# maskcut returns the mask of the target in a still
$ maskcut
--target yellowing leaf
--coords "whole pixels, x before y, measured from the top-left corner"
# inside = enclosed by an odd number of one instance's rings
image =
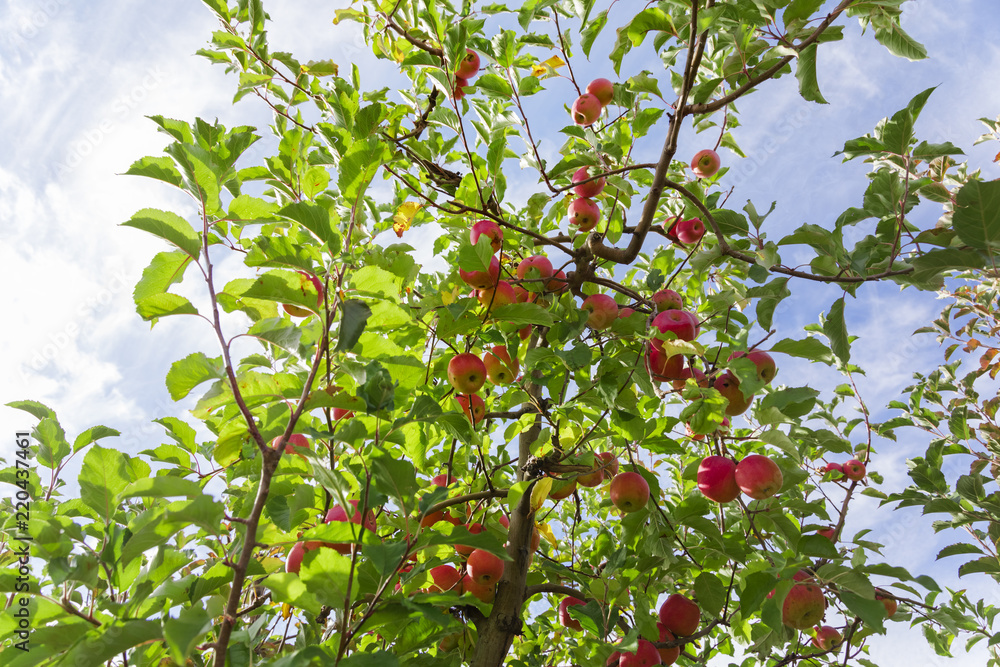
[[[448,292],[441,292],[442,304],[446,306],[452,304],[459,298],[463,295],[463,290],[459,286]]]
[[[531,497],[531,507],[532,511],[537,511],[548,497],[554,480],[548,476],[537,481],[532,490]]]
[[[558,546],[557,539],[548,523],[536,523],[536,527],[542,537],[544,537],[548,542],[554,546]]]
[[[287,620],[291,615],[291,605],[288,603],[282,603],[282,619]]]
[[[398,237],[402,237],[403,233],[409,229],[416,214],[422,207],[421,203],[413,202],[405,202],[398,207],[393,219],[393,229]]]
[[[326,60],[322,61],[312,61],[300,66],[302,74],[311,74],[315,76],[326,76],[337,75],[339,71],[339,67],[331,60]]]
[[[537,64],[532,67],[531,75],[539,78],[543,78],[556,75],[556,71],[555,70],[566,65],[566,63],[558,56],[553,56],[542,62]]]

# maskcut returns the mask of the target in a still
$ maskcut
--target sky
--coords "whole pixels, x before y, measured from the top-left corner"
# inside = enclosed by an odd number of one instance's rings
[[[251,95],[233,106],[234,78],[195,54],[218,26],[200,2],[7,0],[0,5],[0,217],[0,277],[4,285],[4,326],[0,328],[0,404],[30,398],[55,408],[70,435],[99,423],[122,431],[114,446],[133,452],[158,443],[163,430],[150,419],[180,414],[191,402],[173,403],[163,381],[171,363],[195,350],[217,355],[210,332],[183,318],[167,318],[151,328],[136,316],[130,292],[160,243],[144,233],[117,226],[143,207],[193,213],[189,200],[150,180],[121,175],[136,158],[160,154],[166,139],[145,116],[218,119],[225,125],[249,124],[265,129],[270,111]],[[976,119],[1000,115],[1000,89],[987,73],[1000,71],[1000,15],[993,0],[906,1],[903,25],[932,55],[916,64],[892,56],[848,19],[845,42],[823,46],[819,59],[819,82],[829,105],[810,104],[799,98],[793,76],[777,81],[767,95],[753,95],[740,102],[742,126],[734,132],[748,159],[722,152],[735,188],[729,203],[738,208],[747,198],[764,210],[776,199],[779,207],[767,222],[773,238],[805,222],[828,226],[845,207],[858,204],[866,184],[861,160],[845,165],[833,154],[846,140],[866,133],[923,89],[937,85],[916,128],[923,139],[956,142],[990,178],[1000,176],[991,159],[997,148],[971,145],[984,130]],[[941,357],[933,336],[912,337],[912,331],[930,320],[942,307],[934,296],[888,285],[869,286],[847,305],[848,330],[860,337],[852,358],[869,372],[859,386],[873,410],[897,397],[915,370],[928,371]],[[372,62],[354,25],[332,26],[333,11],[346,2],[269,0],[271,50],[293,51],[297,58],[362,63],[369,87],[398,75],[389,64]],[[993,583],[989,580],[957,579],[955,558],[936,564],[933,558],[944,542],[915,511],[890,512],[867,500],[853,507],[848,533],[868,527],[886,538],[886,559],[955,587]],[[941,660],[902,623],[891,623],[888,636],[872,640],[873,660],[879,665],[969,664],[968,659]],[[778,338],[798,336],[840,293],[835,287],[799,285],[777,311]],[[905,459],[922,453],[921,441],[915,435],[896,444],[882,442],[871,466],[885,477],[884,491],[907,486]],[[798,360],[781,359],[778,382],[831,386],[841,380]],[[31,428],[33,417],[0,405],[0,456],[10,456],[14,431]],[[715,140],[683,134],[680,159]],[[609,65],[595,61],[593,73],[617,80]],[[648,60],[625,62],[629,66],[651,67]],[[927,206],[927,225],[940,213]]]

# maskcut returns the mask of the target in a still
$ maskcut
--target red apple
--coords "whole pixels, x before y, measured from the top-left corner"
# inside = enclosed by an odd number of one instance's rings
[[[608,328],[618,316],[618,305],[611,296],[604,294],[593,294],[585,299],[581,305],[581,309],[589,313],[587,323],[590,328],[596,330],[603,330]]]
[[[831,541],[835,541],[836,534],[836,530],[835,526],[831,526],[826,528],[818,530],[817,534],[827,538],[831,540]]]
[[[725,410],[725,414],[729,416],[735,416],[744,413],[750,406],[754,396],[745,397],[739,387],[739,380],[730,372],[728,371],[717,378],[714,383],[714,388],[720,392],[729,402]]]
[[[449,362],[447,372],[449,382],[456,391],[462,394],[473,394],[481,389],[486,379],[486,368],[484,363],[475,353],[468,352],[455,355]]]
[[[470,524],[466,524],[466,527],[471,534],[479,534],[485,530],[481,523],[477,522],[474,522]],[[456,545],[455,548],[458,553],[466,556],[470,555],[474,548],[466,545]]]
[[[474,245],[476,245],[480,236],[484,235],[491,240],[491,246],[495,253],[500,250],[502,246],[503,232],[496,222],[488,219],[483,219],[474,223],[470,231],[470,242]]]
[[[467,570],[470,577],[477,583],[483,586],[492,586],[499,580],[503,573],[504,569],[504,561],[499,557],[487,551],[480,549],[475,549],[469,556],[467,562]]]
[[[672,381],[679,378],[684,369],[684,355],[667,355],[666,352],[652,345],[648,345],[646,355],[651,377],[658,382],[667,381]]]
[[[461,61],[455,71],[455,76],[468,79],[475,76],[479,71],[481,62],[480,57],[475,51],[467,48],[466,54]]]
[[[492,288],[478,289],[477,296],[478,301],[485,307],[491,309],[515,303],[517,302],[517,296],[512,286],[509,282],[501,280]]]
[[[606,106],[611,103],[613,96],[613,85],[611,81],[605,78],[597,78],[589,83],[586,89],[586,92],[596,97],[602,106]]]
[[[285,570],[288,573],[297,573],[299,572],[304,555],[307,550],[303,542],[296,542],[290,550],[286,559]]]
[[[658,648],[657,650],[660,656],[663,665],[672,665],[679,657],[681,648],[677,646],[672,648]],[[673,641],[677,638],[669,631],[663,623],[657,622],[657,628],[659,631],[659,642]]]
[[[354,416],[355,412],[340,408],[333,408],[332,415],[334,420],[338,421],[340,420],[349,418]]]
[[[598,454],[597,456],[601,465],[602,465],[605,479],[610,479],[617,475],[619,471],[619,462],[613,453],[605,451]]]
[[[660,655],[653,643],[643,638],[639,638],[636,653],[622,652],[618,663],[619,667],[649,667],[661,664],[661,660]]]
[[[762,350],[752,350],[749,352],[738,351],[731,354],[729,358],[730,361],[736,358],[745,357],[756,365],[758,378],[765,383],[770,383],[776,375],[776,365],[772,357],[766,352]]]
[[[481,584],[476,581],[470,576],[466,575],[461,582],[462,593],[470,593],[484,603],[492,603],[495,598],[495,584]]]
[[[537,301],[539,295],[535,292],[531,292],[527,290],[519,284],[513,286],[513,288],[517,303],[528,303]]]
[[[708,377],[699,368],[687,366],[680,371],[677,378],[673,380],[672,385],[674,389],[678,391],[683,390],[688,379],[694,379],[699,387],[707,388],[709,385]]]
[[[759,500],[768,498],[776,494],[782,486],[783,478],[780,468],[768,457],[757,454],[753,454],[742,459],[735,469],[735,479],[742,492],[752,498]]]
[[[782,610],[782,621],[786,626],[800,630],[806,630],[819,623],[825,615],[826,601],[821,588],[809,579],[804,583],[797,583],[792,587],[783,603]]]
[[[713,455],[703,459],[699,467],[697,478],[699,490],[709,499],[719,503],[725,503],[734,500],[739,494],[740,490],[735,477],[736,463],[729,458]]]
[[[609,489],[609,495],[612,503],[622,512],[630,513],[644,508],[649,500],[650,492],[648,484],[641,474],[634,472],[621,472],[612,479]]]
[[[431,482],[435,485],[443,488],[456,483],[459,481],[455,477],[445,474],[439,474],[432,478]]]
[[[560,270],[555,272],[554,277],[547,282],[545,287],[546,291],[558,294],[564,292],[568,287],[568,283],[566,279],[566,275],[564,271]]]
[[[682,310],[683,306],[683,299],[679,293],[670,289],[662,289],[652,295],[651,300],[654,304],[658,312],[670,310]]]
[[[597,196],[602,192],[606,185],[606,177],[602,176],[596,177],[591,171],[600,173],[598,167],[589,167],[585,166],[580,168],[572,175],[572,181],[575,186],[573,190],[576,195],[583,198],[589,198]]]
[[[484,400],[478,394],[457,394],[453,397],[459,405],[466,416],[474,425],[478,425],[484,420],[486,412]]]
[[[698,218],[690,218],[692,219],[682,220],[674,224],[674,234],[681,244],[690,245],[698,243],[704,235],[705,231],[704,223]]]
[[[432,592],[445,592],[453,589],[461,583],[462,576],[456,568],[452,565],[444,564],[431,569],[430,574],[434,584],[428,589]]]
[[[554,271],[551,262],[547,257],[540,255],[534,255],[522,259],[517,268],[516,275],[519,280],[534,280],[543,279],[546,283],[553,275]],[[538,284],[538,292],[542,289],[541,284]]]
[[[840,645],[843,640],[841,633],[831,626],[824,625],[815,628],[815,634],[811,642],[818,648],[825,651],[833,649]]]
[[[591,125],[599,119],[603,108],[600,101],[595,95],[588,93],[584,93],[572,104],[571,115],[575,124],[586,127]]]
[[[350,523],[361,525],[362,521],[360,511],[357,511],[358,501],[353,499],[349,501],[355,511],[349,520],[346,510],[342,506],[338,505],[330,508],[325,516],[324,523],[341,522],[345,522],[350,521]],[[377,526],[374,513],[369,509],[364,516],[364,529],[373,533],[377,531]],[[346,543],[326,543],[326,545],[345,555],[352,552],[355,545]]]
[[[519,363],[516,358],[512,359],[506,347],[497,345],[491,348],[484,356],[483,361],[485,365],[487,376],[492,383],[497,384],[509,384],[515,381],[519,368]]]
[[[568,214],[569,224],[576,226],[582,232],[588,232],[594,229],[600,220],[601,216],[601,212],[599,206],[590,198],[580,197],[573,200],[568,207]]]
[[[459,273],[462,280],[472,287],[481,289],[485,289],[497,284],[500,274],[500,266],[498,258],[495,256],[491,258],[489,269],[485,271],[468,271],[460,268]]]
[[[721,161],[717,153],[709,148],[696,153],[691,162],[691,168],[695,175],[700,178],[707,178],[712,176],[717,173],[721,165]]]
[[[311,450],[311,444],[307,437],[301,434],[293,433],[289,437],[284,446],[284,454],[297,454],[304,457],[303,451]],[[270,445],[272,449],[276,449],[282,437],[278,436],[271,441]]]
[[[628,307],[619,308],[619,319],[626,319],[630,316],[636,312],[633,308]]]
[[[849,480],[856,481],[862,480],[866,475],[866,468],[865,464],[856,459],[852,459],[843,464],[843,473]]]
[[[571,596],[566,596],[560,601],[559,608],[559,618],[560,622],[563,626],[573,630],[580,631],[582,627],[579,621],[571,617],[568,611],[570,606],[581,605],[585,605],[585,601],[579,599]]]
[[[573,494],[577,487],[577,479],[572,479],[568,480],[554,480],[553,485],[549,493],[549,497],[556,501],[561,500]]]
[[[832,473],[832,479],[836,481],[843,479],[843,468],[841,464],[834,462],[830,462],[820,468],[820,472],[825,473]]]
[[[452,98],[456,100],[462,100],[466,95],[470,86],[467,78],[460,77],[456,77],[454,85],[452,89]]]
[[[887,618],[891,618],[896,613],[898,606],[897,601],[887,592],[879,588],[875,588],[875,599],[881,602],[885,608]]]
[[[659,313],[653,318],[651,325],[663,333],[672,332],[678,340],[692,341],[698,336],[698,321],[696,317],[687,311],[677,310],[666,310]],[[661,340],[653,338],[652,345],[658,349],[662,349],[663,344]]]
[[[681,594],[675,593],[670,595],[664,603],[660,606],[658,614],[660,622],[664,625],[667,630],[678,636],[688,636],[696,633],[700,622],[701,614],[699,606],[693,601]]]

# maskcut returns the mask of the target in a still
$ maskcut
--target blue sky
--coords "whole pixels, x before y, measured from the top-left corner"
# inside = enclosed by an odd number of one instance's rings
[[[196,55],[217,25],[200,2],[7,0],[0,8],[0,211],[0,275],[4,282],[5,326],[0,329],[0,403],[31,398],[55,408],[70,434],[100,422],[123,431],[118,447],[132,452],[159,441],[161,429],[149,420],[184,409],[171,401],[162,382],[171,362],[197,349],[217,355],[210,332],[182,318],[164,320],[151,329],[134,314],[131,289],[160,244],[142,233],[116,226],[140,208],[155,207],[191,214],[189,201],[155,183],[121,175],[137,157],[159,154],[165,142],[145,116],[156,114],[188,120],[198,117],[267,128],[269,111],[252,96],[232,106],[235,80]],[[831,157],[846,140],[866,133],[923,89],[938,85],[918,124],[918,133],[928,141],[952,140],[992,178],[1000,174],[992,160],[996,146],[971,147],[983,128],[975,119],[1000,115],[1000,91],[994,74],[1000,70],[1000,14],[994,0],[912,0],[904,5],[904,28],[927,46],[932,58],[915,64],[895,58],[847,20],[847,39],[820,50],[820,84],[829,105],[817,106],[800,99],[792,76],[741,102],[742,124],[734,133],[750,160],[723,154],[737,187],[729,203],[738,208],[747,198],[765,210],[774,199],[780,203],[770,220],[772,238],[805,222],[823,225],[860,200],[865,187],[865,165]],[[854,346],[855,361],[870,372],[860,387],[873,409],[896,397],[914,370],[929,370],[941,358],[933,337],[910,337],[941,308],[934,295],[903,292],[889,284],[865,289],[846,307],[850,331],[862,337]],[[370,62],[353,25],[332,26],[333,11],[346,2],[269,1],[271,49],[292,51],[301,61],[331,58],[337,63]],[[974,582],[955,578],[956,561],[933,562],[942,542],[932,534],[928,521],[912,513],[868,512],[874,505],[856,505],[848,531],[871,527],[888,535],[887,559],[957,587]],[[777,338],[794,337],[839,295],[836,288],[798,285],[779,312]],[[931,651],[903,624],[893,623],[888,637],[872,641],[874,661],[881,665],[936,664]],[[905,459],[923,452],[916,433],[909,442],[882,443],[873,465],[885,478],[887,491],[906,486]],[[840,379],[793,360],[780,360],[779,382],[829,387]],[[32,425],[28,415],[0,406],[5,434]],[[365,70],[368,86],[393,80],[392,66],[380,62]],[[680,160],[715,138],[685,136]],[[12,442],[0,441],[0,455],[9,455]],[[614,78],[610,67],[597,63],[598,73]],[[926,206],[929,225],[939,210]],[[939,664],[969,664],[968,658]]]

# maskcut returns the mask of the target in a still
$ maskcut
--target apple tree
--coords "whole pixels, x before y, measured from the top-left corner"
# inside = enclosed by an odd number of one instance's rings
[[[983,184],[956,162],[958,147],[919,140],[913,124],[932,91],[920,93],[867,136],[845,142],[844,158],[866,158],[873,168],[854,205],[779,238],[769,238],[761,209],[730,204],[724,155],[738,155],[739,100],[793,74],[806,101],[824,103],[816,78],[816,55],[854,18],[895,55],[918,60],[925,50],[900,28],[900,0],[665,0],[642,7],[589,0],[530,0],[517,7],[469,1],[367,0],[337,11],[334,23],[359,29],[372,57],[391,63],[400,80],[387,87],[355,62],[309,61],[270,48],[262,0],[204,0],[221,24],[200,54],[234,73],[235,99],[256,98],[274,112],[269,129],[152,117],[168,142],[163,155],[140,158],[127,171],[190,194],[196,215],[143,208],[123,225],[165,240],[134,289],[137,313],[150,322],[183,316],[217,345],[217,356],[194,352],[173,363],[165,382],[174,400],[198,397],[188,419],[163,415],[164,441],[132,454],[98,442],[117,433],[99,425],[69,440],[52,409],[31,400],[12,404],[34,415],[38,472],[9,467],[3,479],[35,491],[30,553],[41,563],[24,603],[33,624],[30,654],[9,643],[0,652],[4,665],[511,665],[704,663],[742,655],[747,662],[867,664],[867,641],[889,623],[912,620],[954,635],[954,611],[934,604],[935,581],[883,562],[871,536],[844,534],[852,498],[880,494],[878,471],[868,471],[876,428],[857,389],[844,310],[866,283],[890,280],[914,289],[936,289],[948,272],[984,264],[997,226],[993,219],[978,246],[950,224],[921,230],[911,213],[923,201],[936,206]],[[842,288],[806,332],[779,331],[775,308],[797,288],[818,281]],[[777,370],[791,356],[844,375],[836,392],[823,393]],[[610,62],[616,81],[584,75],[591,62]],[[77,488],[62,473],[75,455],[83,457]],[[25,532],[10,519],[3,532],[11,543]],[[3,638],[17,639],[18,623],[4,618]],[[627,69],[644,58],[658,62],[657,71]],[[5,569],[5,591],[19,590]]]

